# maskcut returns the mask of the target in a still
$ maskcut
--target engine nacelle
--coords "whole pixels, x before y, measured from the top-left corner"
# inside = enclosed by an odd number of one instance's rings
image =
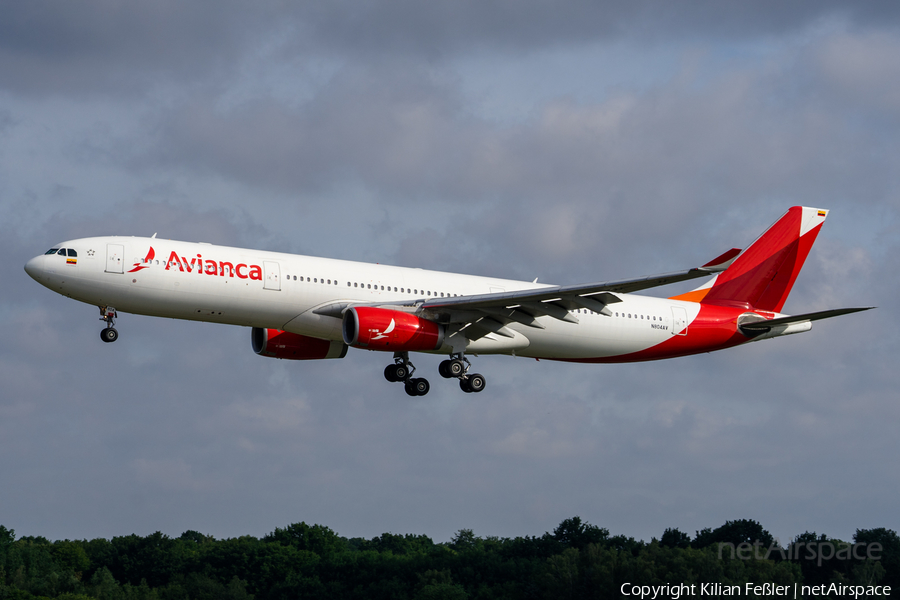
[[[348,347],[344,343],[311,337],[275,329],[252,328],[251,335],[252,346],[255,353],[262,356],[293,360],[309,360],[339,358],[343,358],[346,354]]]
[[[442,346],[444,338],[444,326],[409,313],[387,309],[368,307],[352,307],[344,313],[342,330],[344,343],[354,347],[395,352],[410,351],[434,351]]]

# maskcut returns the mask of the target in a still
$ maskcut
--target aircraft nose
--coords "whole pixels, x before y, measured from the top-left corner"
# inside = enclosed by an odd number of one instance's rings
[[[40,256],[37,256],[29,260],[25,265],[24,269],[31,277],[37,281],[40,281],[43,274],[43,267],[44,255]]]

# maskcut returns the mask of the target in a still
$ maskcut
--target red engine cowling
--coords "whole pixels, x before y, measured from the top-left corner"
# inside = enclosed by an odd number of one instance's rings
[[[343,358],[346,354],[348,346],[341,342],[321,339],[274,329],[252,328],[251,337],[253,350],[258,355],[282,359],[299,360],[309,360],[339,358]]]
[[[343,338],[345,343],[351,346],[373,350],[396,351],[432,351],[438,349],[443,344],[444,334],[444,326],[409,313],[387,309],[368,307],[355,307],[345,311],[343,319]]]

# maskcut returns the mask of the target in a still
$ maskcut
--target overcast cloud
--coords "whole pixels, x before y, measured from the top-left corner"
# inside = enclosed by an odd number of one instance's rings
[[[895,500],[900,494],[897,440],[900,338],[888,324],[897,307],[900,246],[900,10],[896,2],[724,2],[660,3],[430,2],[301,3],[0,2],[0,306],[0,523],[22,534],[75,538],[197,530],[220,537],[264,533],[294,521],[319,522],[348,537],[420,532],[445,542],[461,527],[483,536],[541,534],[574,514],[617,533],[648,539],[673,526],[689,533],[739,518],[755,518],[783,541],[810,529],[849,540],[856,528],[900,528]],[[434,384],[428,397],[412,399],[381,376],[389,355],[351,350],[343,360],[293,363],[254,356],[247,329],[120,315],[116,345],[101,343],[97,309],[56,296],[24,274],[24,261],[62,240],[95,235],[147,235],[567,284],[682,269],[748,243],[795,203],[833,210],[785,307],[788,313],[877,304],[879,310],[816,323],[812,332],[714,354],[636,365],[573,365],[500,357],[474,359],[489,386],[475,398],[436,376],[437,357],[413,358]]]

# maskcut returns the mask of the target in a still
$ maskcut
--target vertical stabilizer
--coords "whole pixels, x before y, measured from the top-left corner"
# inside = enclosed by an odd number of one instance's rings
[[[725,305],[747,305],[760,310],[780,312],[786,300],[827,215],[827,210],[797,206],[791,208],[743,252],[734,261],[724,272],[720,273],[706,290],[695,290],[693,298],[703,303]]]

